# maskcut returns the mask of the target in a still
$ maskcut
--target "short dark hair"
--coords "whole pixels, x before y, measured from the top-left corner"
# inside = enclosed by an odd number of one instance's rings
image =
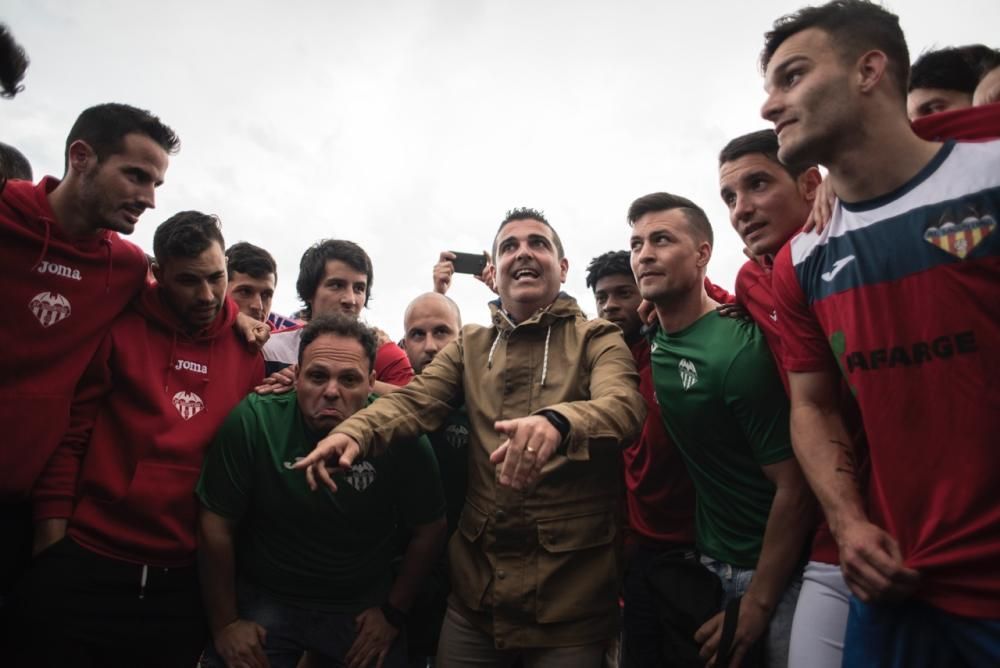
[[[234,272],[242,273],[258,279],[263,278],[272,273],[277,281],[276,263],[273,257],[267,250],[244,241],[233,244],[225,251],[228,277],[231,281]]]
[[[335,239],[325,239],[318,242],[305,251],[301,259],[299,272],[296,284],[298,295],[304,306],[303,312],[306,319],[310,319],[312,315],[311,303],[318,287],[325,274],[327,261],[342,261],[355,271],[365,273],[367,278],[365,306],[367,306],[370,298],[373,281],[373,267],[370,257],[359,245],[351,241]]]
[[[1000,67],[1000,50],[996,49],[989,49],[989,53],[983,53],[978,60],[978,69],[979,81],[995,68]]]
[[[908,91],[916,89],[940,89],[957,91],[972,95],[981,77],[982,63],[991,56],[995,57],[996,51],[982,44],[974,44],[958,47],[950,47],[923,52],[912,65],[909,82]]]
[[[500,233],[505,226],[509,223],[516,220],[534,220],[544,225],[551,231],[558,258],[560,260],[565,257],[564,247],[558,234],[553,227],[545,217],[542,211],[527,207],[520,207],[508,210],[498,228],[493,241],[493,259],[496,260],[497,247],[497,243]]]
[[[33,180],[33,172],[29,161],[19,150],[14,147],[4,143],[0,142],[0,180],[15,179],[27,180],[29,181]]]
[[[714,236],[712,227],[704,211],[689,199],[679,196],[664,192],[657,192],[638,198],[631,204],[627,216],[628,222],[632,226],[646,214],[677,209],[683,212],[691,230],[700,239],[707,241],[710,245],[714,245]]]
[[[362,346],[369,362],[369,373],[374,369],[375,359],[378,347],[378,336],[373,329],[356,319],[338,313],[315,318],[311,320],[305,325],[300,340],[298,355],[298,363],[301,369],[305,349],[321,335],[330,334],[341,336],[357,340]]]
[[[153,242],[154,255],[157,265],[163,267],[168,260],[176,258],[195,258],[209,248],[213,242],[219,243],[220,249],[226,248],[221,229],[221,223],[217,216],[191,210],[180,212],[172,216],[160,225],[155,231]]]
[[[64,169],[68,170],[69,148],[72,143],[79,140],[86,142],[95,153],[99,162],[120,152],[126,135],[135,133],[146,135],[157,143],[170,155],[179,151],[180,141],[177,135],[156,116],[147,111],[129,105],[117,103],[106,103],[88,108],[81,113],[70,130],[66,141]]]
[[[905,100],[909,78],[909,54],[898,16],[867,0],[833,0],[821,6],[808,6],[794,13],[782,16],[773,23],[772,30],[765,34],[765,46],[760,58],[761,69],[766,70],[768,63],[782,43],[791,36],[807,29],[816,28],[830,35],[832,44],[846,62],[853,61],[870,49],[881,50],[888,58],[888,71],[895,81],[897,90]]]
[[[788,165],[781,162],[778,157],[779,144],[777,136],[773,129],[765,129],[740,136],[731,140],[722,150],[719,155],[719,163],[720,167],[725,163],[734,161],[747,155],[760,154],[777,164],[783,167],[792,178],[796,178],[808,169],[816,165],[807,163]]]
[[[30,61],[23,47],[16,42],[8,27],[0,22],[0,90],[0,97],[12,98],[23,90],[22,82]]]
[[[586,279],[586,287],[595,291],[598,281],[608,276],[617,275],[625,275],[635,280],[630,261],[630,252],[622,250],[617,251],[609,251],[592,259],[587,268]]]

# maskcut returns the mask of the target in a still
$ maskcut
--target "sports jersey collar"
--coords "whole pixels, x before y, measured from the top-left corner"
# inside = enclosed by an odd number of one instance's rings
[[[901,197],[915,188],[930,177],[948,157],[956,144],[953,139],[945,142],[934,157],[913,177],[908,181],[889,193],[855,203],[847,203],[841,202],[841,206],[846,210],[852,212],[860,212],[875,209],[885,205]]]

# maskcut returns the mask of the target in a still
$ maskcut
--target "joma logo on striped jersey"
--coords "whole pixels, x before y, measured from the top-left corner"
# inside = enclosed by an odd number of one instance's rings
[[[64,278],[67,278],[78,281],[82,280],[81,272],[77,269],[73,269],[64,265],[46,261],[41,261],[37,269],[38,273],[43,274],[54,274]]]
[[[900,345],[866,351],[856,351],[845,354],[846,371],[870,371],[890,368],[915,366],[938,359],[947,359],[957,355],[973,353],[979,350],[973,330],[940,336],[928,341],[920,341],[906,345]]]
[[[686,359],[681,359],[678,365],[678,369],[684,391],[686,391],[696,383],[698,379],[698,374],[696,368],[692,362]]]
[[[185,370],[206,375],[208,371],[207,366],[196,362],[178,359],[174,368],[177,370]]]
[[[856,259],[853,254],[846,257],[839,259],[835,262],[830,270],[821,274],[822,281],[831,282],[841,270]]]

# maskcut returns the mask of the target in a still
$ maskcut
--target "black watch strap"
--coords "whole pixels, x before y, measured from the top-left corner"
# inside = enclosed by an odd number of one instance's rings
[[[553,410],[544,410],[539,412],[539,415],[544,416],[560,434],[560,443],[555,451],[559,454],[565,454],[567,445],[566,440],[570,430],[570,424],[564,416]]]

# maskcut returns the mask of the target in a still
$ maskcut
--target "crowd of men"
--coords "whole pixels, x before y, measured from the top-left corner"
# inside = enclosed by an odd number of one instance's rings
[[[718,190],[748,257],[731,295],[709,279],[715,232],[701,206],[678,194],[656,191],[623,206],[623,250],[608,250],[585,267],[599,316],[590,320],[563,287],[571,263],[554,225],[538,209],[512,208],[499,223],[480,279],[491,291],[491,326],[468,325],[447,295],[458,258],[444,251],[433,271],[434,292],[416,295],[402,316],[405,335],[398,344],[360,319],[375,278],[366,250],[345,239],[323,239],[304,251],[295,283],[304,309],[290,318],[270,311],[279,271],[268,250],[243,242],[227,246],[218,217],[197,211],[179,211],[156,228],[151,257],[126,240],[164,181],[179,138],[157,116],[121,103],[83,110],[67,136],[64,175],[33,182],[27,159],[0,144],[0,270],[10,303],[25,310],[0,331],[4,347],[0,471],[2,664],[17,666],[309,667],[624,666],[1000,666],[1000,475],[996,447],[1000,358],[1000,52],[978,45],[927,52],[912,65],[897,16],[864,0],[836,0],[776,19],[762,52],[767,129],[734,138],[718,151]],[[3,28],[3,89],[15,95],[28,60]]]

